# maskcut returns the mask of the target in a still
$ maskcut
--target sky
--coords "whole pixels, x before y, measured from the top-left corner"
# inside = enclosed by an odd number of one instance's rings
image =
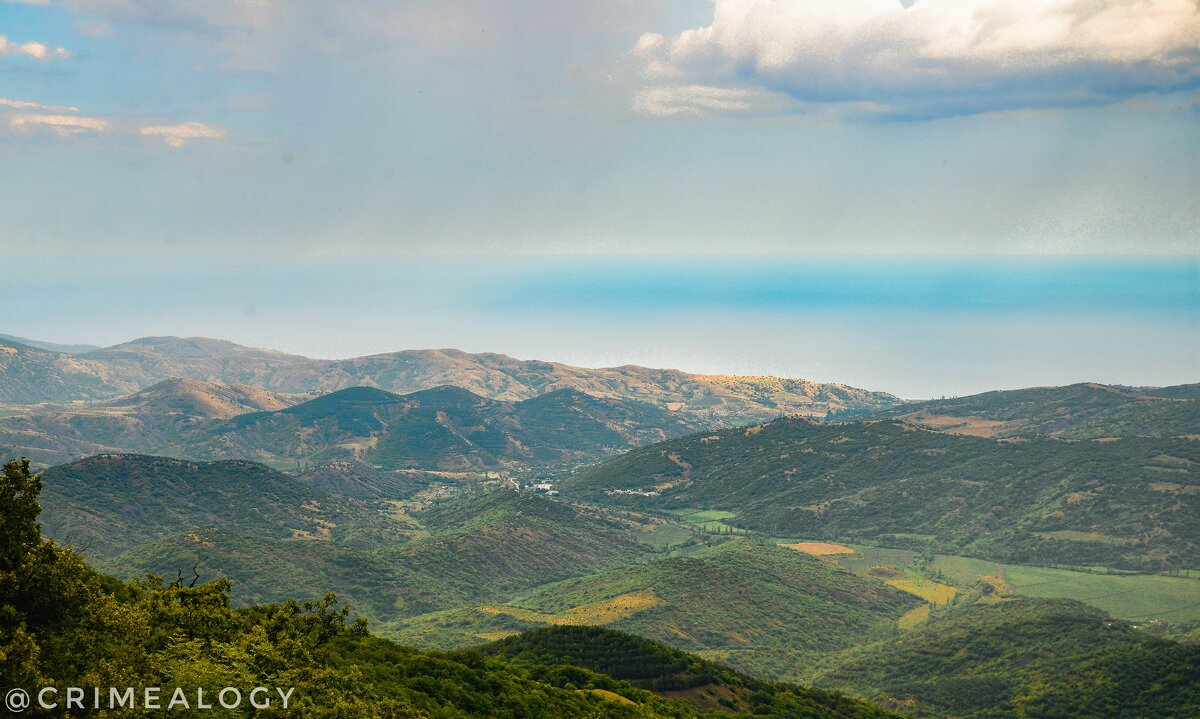
[[[594,365],[636,362],[718,372],[784,373],[924,396],[1087,379],[1147,385],[1199,380],[1196,259],[1200,252],[1200,13],[1196,0],[530,0],[359,0],[342,4],[306,0],[0,0],[0,263],[34,277],[45,290],[37,303],[0,294],[0,331],[50,340],[107,344],[146,334],[204,334],[325,357],[426,346],[454,346]]]

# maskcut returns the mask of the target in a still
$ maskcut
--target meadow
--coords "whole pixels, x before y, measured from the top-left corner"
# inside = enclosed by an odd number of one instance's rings
[[[948,595],[931,596],[937,583],[964,590],[981,588],[981,583],[990,584],[995,592],[1012,596],[1051,599],[1072,599],[1086,603],[1115,617],[1137,623],[1154,621],[1185,625],[1200,622],[1200,578],[1193,573],[1181,572],[1176,575],[1134,573],[1103,568],[1072,569],[1005,563],[951,555],[934,554],[931,561],[924,561],[920,553],[908,549],[881,547],[848,543],[855,554],[826,554],[827,559],[856,574],[876,576],[890,584],[940,605],[950,600]],[[812,543],[808,539],[780,538],[775,540],[784,546]],[[919,582],[927,580],[928,587]]]

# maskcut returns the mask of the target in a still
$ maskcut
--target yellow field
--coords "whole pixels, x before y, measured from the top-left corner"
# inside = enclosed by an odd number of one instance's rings
[[[558,614],[549,614],[519,607],[501,606],[488,606],[480,607],[481,612],[491,615],[505,615],[525,621],[555,625],[578,626],[597,626],[607,624],[653,607],[659,603],[651,588],[615,597],[611,599],[578,606]]]
[[[935,605],[947,604],[957,593],[957,589],[951,586],[925,579],[887,579],[886,584],[919,597]]]
[[[836,544],[820,542],[798,542],[800,543],[782,544],[780,546],[816,556],[834,555],[843,554],[852,554],[856,551],[849,547]]]

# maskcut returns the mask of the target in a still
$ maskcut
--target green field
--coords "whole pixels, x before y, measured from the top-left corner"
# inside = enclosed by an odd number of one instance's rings
[[[1172,623],[1188,623],[1200,621],[1200,579],[1160,575],[1106,574],[991,562],[969,558],[937,555],[930,570],[940,572],[952,582],[960,585],[973,584],[983,575],[1001,578],[1012,586],[1012,593],[1021,596],[1044,598],[1067,598],[1082,601],[1119,618],[1135,621],[1156,620]]]
[[[734,512],[717,510],[686,509],[684,510],[668,510],[668,513],[697,526],[708,532],[726,534],[748,534],[747,530],[720,521],[736,516]]]
[[[1087,571],[1004,563],[950,555],[935,555],[928,568],[923,570],[912,565],[918,553],[910,550],[846,543],[857,552],[852,555],[830,555],[828,559],[857,574],[869,574],[874,567],[890,567],[897,570],[897,576],[915,577],[924,574],[964,589],[978,587],[982,577],[997,578],[1012,596],[1078,600],[1093,606],[1115,617],[1137,622],[1155,620],[1175,624],[1191,624],[1200,621],[1200,573],[1180,571],[1179,576],[1140,574],[1102,568]],[[780,538],[776,542],[814,541],[808,539]]]

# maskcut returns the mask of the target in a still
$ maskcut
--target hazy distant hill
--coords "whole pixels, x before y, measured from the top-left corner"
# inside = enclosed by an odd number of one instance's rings
[[[203,338],[149,337],[72,357],[9,342],[0,347],[0,403],[30,403],[116,397],[142,389],[164,379],[178,377],[231,385],[242,384],[284,393],[328,392],[364,384],[397,393],[408,393],[451,384],[495,400],[514,401],[528,400],[556,389],[571,388],[596,397],[642,401],[695,418],[732,423],[761,420],[791,413],[819,416],[848,409],[877,409],[899,403],[893,395],[798,379],[709,376],[629,365],[614,368],[588,369],[535,360],[520,360],[494,353],[471,354],[455,350],[411,350],[343,360],[318,360]]]
[[[1075,439],[1128,436],[1167,436],[1200,435],[1200,384],[1150,389],[1135,389],[1091,383],[1082,383],[1063,387],[1047,387],[1008,391],[998,391],[965,397],[908,404],[873,413],[877,416],[897,418],[939,431],[988,437],[1003,437],[1039,433]]]
[[[556,390],[530,400],[514,403],[487,399],[456,387],[441,387],[401,396],[366,386],[340,390],[276,412],[245,414],[200,432],[188,434],[177,449],[181,455],[201,457],[238,457],[258,460],[321,463],[336,460],[359,460],[375,466],[450,470],[497,469],[512,463],[543,463],[590,458],[696,430],[699,422],[645,403],[595,398],[571,389]]]
[[[136,390],[139,386],[114,375],[111,369],[102,363],[86,360],[79,357],[34,347],[12,340],[0,339],[0,403],[28,404],[33,403],[105,399]]]
[[[577,474],[560,484],[560,488],[579,497],[651,507],[720,509],[737,513],[731,524],[782,535],[855,540],[921,547],[928,541],[945,552],[1012,561],[1119,566],[1148,569],[1197,567],[1200,545],[1200,442],[1181,438],[1127,438],[1111,441],[1067,441],[1051,438],[996,440],[934,432],[893,421],[820,425],[804,419],[786,419],[759,426],[691,436],[642,448]]]
[[[1200,648],[1153,638],[1082,604],[1061,600],[1023,600],[969,606],[942,613],[913,632],[849,654],[843,665],[820,679],[819,685],[850,692],[907,716],[1006,719],[1025,717],[1067,717],[1079,719],[1142,719],[1147,717],[1183,719],[1200,716]]]
[[[11,335],[0,333],[0,341],[6,340],[36,348],[50,351],[71,354],[79,354],[100,349],[99,346],[87,344],[62,344],[29,339]]]
[[[171,379],[123,398],[76,406],[64,405],[29,408],[13,416],[0,418],[0,454],[7,456],[26,456],[37,462],[48,464],[60,463],[95,454],[128,452],[159,453],[178,443],[182,435],[213,422],[252,412],[281,409],[308,399],[309,395],[286,395],[244,386],[214,385],[193,380]]]

